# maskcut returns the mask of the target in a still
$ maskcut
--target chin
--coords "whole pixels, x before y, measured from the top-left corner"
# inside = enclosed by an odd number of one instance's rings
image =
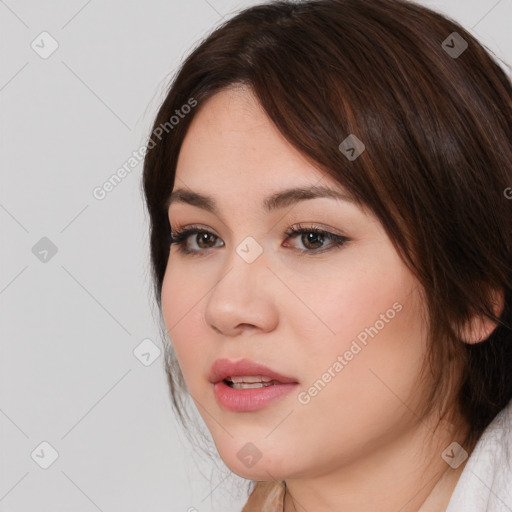
[[[250,469],[239,463],[235,466],[226,464],[233,473],[244,479],[258,481],[271,481],[275,480],[279,481],[288,478],[288,473],[282,471],[270,465],[264,465],[259,463]]]
[[[271,480],[282,480],[289,475],[283,465],[292,458],[287,456],[281,451],[276,451],[274,447],[266,445],[264,440],[254,442],[245,440],[241,441],[234,441],[227,446],[218,447],[219,454],[226,465],[232,472],[245,479],[264,481]]]

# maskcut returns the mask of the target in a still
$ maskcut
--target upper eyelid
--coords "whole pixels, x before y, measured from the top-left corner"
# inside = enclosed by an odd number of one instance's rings
[[[294,231],[293,235],[300,234],[300,232],[305,231],[311,230],[312,232],[317,231],[339,237],[343,237],[344,235],[329,231],[332,228],[325,228],[321,226],[315,224],[308,226],[294,224],[285,230],[285,234]],[[180,234],[188,236],[196,232],[205,232],[214,236],[220,239],[222,238],[209,228],[205,228],[201,226],[191,225],[181,228],[172,229],[170,226],[170,232],[175,235]]]
[[[297,230],[297,231],[310,229],[314,230],[314,229],[340,237],[347,237],[343,231],[338,228],[331,227],[322,225],[322,223],[316,222],[293,222],[288,224],[288,226],[285,230],[285,233],[291,230]],[[207,232],[221,238],[212,228],[204,226],[200,224],[181,225],[172,230],[172,226],[169,221],[169,229],[174,232],[179,232],[192,231],[194,230]],[[232,234],[232,230],[228,231]]]
[[[287,239],[294,238],[301,234],[309,232],[317,232],[321,234],[325,234],[327,239],[331,241],[331,244],[342,243],[347,243],[350,239],[346,235],[331,232],[328,228],[324,228],[316,224],[313,224],[309,226],[302,223],[295,223],[288,228],[285,233]],[[208,228],[193,224],[188,226],[177,228],[175,231],[173,230],[169,233],[170,237],[182,238],[179,245],[183,245],[191,235],[199,233],[207,233],[214,236],[217,240],[215,241],[221,240],[225,244],[221,237]],[[195,250],[195,249],[190,252],[204,252],[208,250]],[[310,253],[315,251],[306,251]]]

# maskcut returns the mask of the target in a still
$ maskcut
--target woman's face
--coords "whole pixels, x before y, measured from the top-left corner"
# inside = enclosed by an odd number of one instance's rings
[[[417,429],[419,420],[413,412],[421,401],[421,392],[416,380],[426,354],[426,330],[419,284],[403,263],[378,220],[348,199],[325,197],[302,199],[289,195],[265,209],[266,198],[290,189],[324,187],[342,194],[344,189],[302,157],[280,134],[248,90],[226,90],[213,96],[196,114],[180,151],[174,189],[208,196],[216,211],[176,198],[168,208],[172,232],[194,225],[200,231],[187,236],[182,244],[191,254],[181,253],[177,244],[172,244],[162,290],[162,306],[165,322],[188,388],[226,464],[237,474],[255,481],[317,475],[386,451],[393,441]],[[239,379],[238,390],[221,381],[222,377],[266,376],[262,369],[219,366],[215,379],[211,374],[212,364],[221,358],[236,363],[245,358],[288,378],[250,390],[252,378]],[[336,238],[310,231],[313,226],[347,241],[337,245]],[[306,233],[289,236],[285,233],[300,224]]]

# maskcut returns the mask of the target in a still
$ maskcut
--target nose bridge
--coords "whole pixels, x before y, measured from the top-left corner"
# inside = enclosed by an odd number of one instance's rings
[[[247,236],[240,242],[228,249],[219,279],[209,295],[206,305],[205,316],[208,325],[212,326],[224,334],[233,334],[237,332],[236,327],[242,324],[255,326],[267,330],[273,325],[276,319],[273,304],[274,296],[268,288],[268,279],[271,274],[267,267],[268,262],[262,245],[253,236]]]
[[[224,274],[224,280],[231,274],[229,280],[235,280],[235,285],[237,280],[240,280],[240,286],[236,286],[238,291],[246,287],[250,290],[250,286],[254,286],[261,281],[262,275],[268,272],[265,252],[262,244],[256,240],[253,236],[248,235],[235,245],[231,247],[227,256],[226,267],[228,274]]]
[[[256,262],[261,257],[264,251],[263,245],[256,240],[252,235],[248,235],[236,246],[235,251],[238,256],[249,266]]]

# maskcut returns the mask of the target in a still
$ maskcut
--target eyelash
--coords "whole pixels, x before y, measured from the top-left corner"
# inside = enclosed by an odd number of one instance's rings
[[[339,248],[350,240],[346,237],[334,234],[324,230],[316,226],[306,226],[298,224],[289,228],[285,233],[287,239],[295,237],[297,235],[313,233],[324,235],[324,238],[331,241],[331,247],[327,249],[323,247],[310,250],[295,249],[303,255],[319,254],[331,250]],[[189,236],[193,234],[206,233],[218,239],[218,236],[199,226],[190,226],[183,229],[178,229],[169,233],[169,245],[176,244],[180,253],[193,256],[208,252],[215,247],[207,249],[191,250],[186,248],[186,242]]]

